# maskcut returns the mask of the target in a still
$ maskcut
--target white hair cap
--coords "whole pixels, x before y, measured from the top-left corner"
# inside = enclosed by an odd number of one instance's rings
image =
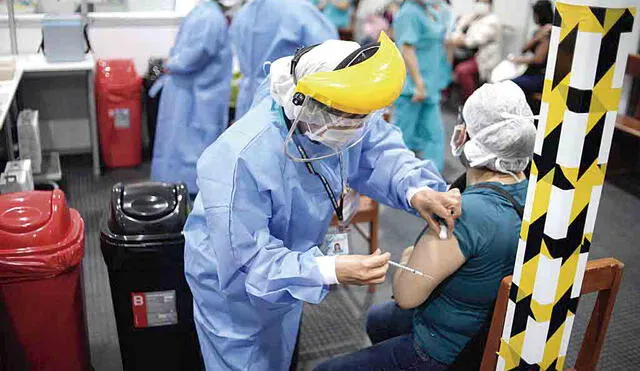
[[[298,80],[307,75],[317,72],[324,72],[333,71],[343,60],[360,47],[358,43],[350,41],[332,40],[328,40],[310,50],[301,57],[296,66],[295,73]],[[278,59],[271,64],[270,71],[270,93],[273,99],[283,107],[288,118],[292,120],[296,118],[302,106],[295,106],[292,101],[295,90],[295,84],[290,69],[293,56]]]
[[[535,119],[522,90],[512,80],[493,84],[485,84],[474,92],[465,103],[462,113],[470,139],[465,145],[464,152],[471,167],[487,167],[492,170],[507,173],[523,172],[532,157],[536,136]]]

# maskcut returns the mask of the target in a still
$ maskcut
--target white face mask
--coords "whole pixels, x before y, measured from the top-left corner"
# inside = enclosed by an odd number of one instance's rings
[[[223,6],[229,8],[242,5],[242,1],[240,0],[218,0],[219,3]]]
[[[318,130],[314,132],[306,132],[305,135],[310,139],[321,143],[324,145],[333,149],[343,149],[355,138],[361,137],[364,130],[364,125],[358,128],[346,129],[334,129],[330,128]]]
[[[481,2],[477,2],[473,4],[473,9],[474,13],[478,14],[483,15],[490,13],[491,9],[490,5],[487,3]]]

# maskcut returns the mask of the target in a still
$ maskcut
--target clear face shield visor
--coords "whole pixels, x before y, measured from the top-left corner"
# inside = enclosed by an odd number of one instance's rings
[[[352,114],[339,111],[325,105],[311,98],[306,98],[303,103],[299,113],[290,128],[285,143],[285,153],[291,160],[299,162],[308,162],[336,156],[361,142],[368,129],[369,120],[382,117],[382,110],[373,112],[369,114]]]

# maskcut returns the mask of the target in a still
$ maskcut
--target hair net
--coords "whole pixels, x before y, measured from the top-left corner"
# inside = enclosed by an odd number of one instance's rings
[[[464,146],[464,154],[471,167],[486,167],[492,170],[505,173],[523,172],[532,157],[536,134],[536,129],[534,125],[534,117],[523,92],[512,80],[493,84],[485,84],[473,93],[466,102],[462,113],[470,139]]]
[[[328,40],[312,49],[301,57],[296,66],[295,74],[298,80],[307,75],[317,72],[324,72],[333,71],[343,60],[360,47],[358,43],[350,41],[332,40]],[[292,102],[293,95],[295,90],[295,85],[290,69],[291,63],[293,56],[277,59],[271,66],[270,71],[270,93],[273,99],[281,105],[284,109],[285,113],[289,119],[295,119],[301,110],[301,106],[295,106]]]

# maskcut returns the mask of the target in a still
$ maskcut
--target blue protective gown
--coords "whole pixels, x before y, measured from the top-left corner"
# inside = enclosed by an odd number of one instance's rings
[[[330,0],[328,0],[323,10],[324,15],[333,23],[336,28],[341,29],[346,29],[350,27],[351,21],[351,16],[353,9],[353,0],[341,0],[349,3],[349,8],[345,10],[340,9],[333,4]]]
[[[176,182],[185,182],[190,193],[195,194],[198,190],[196,183],[196,164],[197,160],[206,147],[215,141],[227,126],[232,62],[231,53],[227,32],[227,22],[218,4],[213,1],[206,1],[198,4],[185,18],[179,29],[175,44],[171,50],[169,59],[166,66],[170,72],[163,87],[158,116],[158,121],[151,170],[151,177],[153,181]]]
[[[186,276],[194,297],[194,317],[207,370],[288,370],[295,345],[302,313],[302,302],[319,303],[328,292],[314,258],[323,255],[319,249],[333,213],[332,207],[321,181],[309,172],[304,164],[295,162],[286,157],[283,148],[287,132],[281,109],[270,97],[266,97],[226,131],[214,144],[207,148],[198,162],[198,183],[201,188],[185,227],[185,264]],[[403,145],[400,130],[380,119],[371,123],[371,128],[362,141],[345,153],[346,172],[349,184],[358,191],[388,205],[410,211],[405,192],[411,187],[428,186],[440,191],[445,191],[445,183],[430,162],[417,160]],[[325,176],[335,194],[341,190],[338,158],[312,162],[315,169]],[[318,147],[304,137],[299,137],[300,142],[312,156]],[[289,151],[296,151],[295,145],[290,144]]]
[[[409,73],[401,95],[395,103],[394,118],[396,123],[402,131],[406,145],[412,150],[421,154],[426,159],[432,160],[441,172],[444,168],[444,134],[439,104],[442,85],[443,54],[445,50],[442,40],[444,26],[439,20],[438,15],[433,12],[428,14],[425,7],[412,0],[407,0],[401,7],[394,20],[393,25],[396,42],[399,48],[406,44],[414,47],[418,61],[419,71],[423,78],[427,92],[427,98],[422,102],[412,102],[414,83]]]
[[[256,89],[266,76],[264,64],[295,53],[297,48],[321,43],[329,39],[338,39],[338,34],[335,28],[314,5],[307,1],[293,0],[255,0],[246,4],[235,16],[230,29],[230,36],[234,50],[238,59],[240,70],[243,76],[240,82],[237,105],[235,115],[236,120],[244,115],[250,108]]]

